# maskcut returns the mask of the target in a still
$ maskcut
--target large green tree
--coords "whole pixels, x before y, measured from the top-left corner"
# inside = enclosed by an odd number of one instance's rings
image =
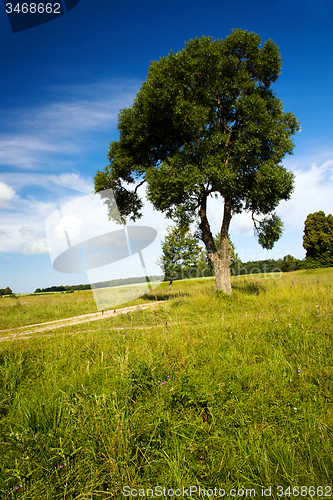
[[[95,175],[95,191],[113,188],[120,213],[124,219],[140,217],[142,201],[138,193],[138,187],[145,183],[147,196],[155,208],[174,220],[188,223],[198,219],[200,234],[215,269],[215,288],[231,295],[230,264],[228,233],[232,216],[245,210],[251,212],[258,241],[264,248],[271,249],[282,233],[282,221],[273,213],[281,199],[288,200],[292,191],[294,176],[280,164],[286,154],[292,154],[293,146],[292,137],[299,128],[299,123],[291,112],[284,112],[282,104],[270,87],[281,72],[282,61],[277,45],[270,39],[262,46],[260,36],[241,30],[235,30],[223,40],[216,40],[209,37],[196,38],[186,43],[184,49],[152,62],[146,79],[136,97],[132,106],[121,110],[118,119],[119,140],[111,143],[108,154],[109,165]],[[224,203],[218,252],[207,216],[207,199],[213,195],[223,197]]]
[[[333,265],[333,217],[330,213],[327,217],[323,211],[317,211],[319,212],[312,213],[308,215],[304,225],[303,246],[306,251],[306,261],[315,263],[316,262],[323,266]]]

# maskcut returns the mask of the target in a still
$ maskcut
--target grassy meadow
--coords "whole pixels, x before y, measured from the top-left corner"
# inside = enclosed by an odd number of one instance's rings
[[[54,292],[43,294],[29,294],[9,296],[0,299],[0,331],[2,330],[25,326],[62,319],[85,314],[93,313],[97,311],[92,290],[83,290],[85,291],[65,292]],[[126,306],[147,303],[152,301],[156,301],[155,295],[148,297],[146,296],[140,297],[125,304]],[[125,287],[115,287],[105,289],[117,293],[118,289],[127,288]],[[124,307],[124,303],[113,308],[116,309]]]
[[[197,487],[197,492],[180,497],[199,499],[199,488],[225,490],[225,497],[235,488],[234,498],[263,495],[261,488],[271,488],[271,498],[326,498],[333,495],[333,413],[332,398],[333,376],[333,268],[273,275],[232,278],[233,295],[229,297],[214,293],[214,279],[174,282],[170,294],[167,283],[161,284],[151,296],[142,297],[130,304],[164,300],[157,307],[95,322],[66,327],[29,339],[0,343],[0,499],[116,499],[142,497],[148,488],[165,487],[167,492],[179,488]],[[91,291],[75,293],[0,299],[1,328],[8,328],[96,311]]]

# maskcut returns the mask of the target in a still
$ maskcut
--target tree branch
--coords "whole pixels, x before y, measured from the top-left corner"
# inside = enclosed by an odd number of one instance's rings
[[[139,187],[141,187],[144,183],[145,181],[146,183],[146,179],[143,179],[143,181],[137,185],[135,189],[133,194],[136,194]]]
[[[199,215],[201,221],[199,225],[201,232],[202,236],[202,240],[206,247],[208,253],[212,253],[216,254],[217,252],[213,237],[211,232],[209,223],[207,217],[207,196],[205,193],[200,202]]]
[[[231,214],[231,197],[227,196],[226,195],[224,202],[224,209],[223,220],[221,228],[221,243],[226,238],[228,238],[230,222],[232,217]]]

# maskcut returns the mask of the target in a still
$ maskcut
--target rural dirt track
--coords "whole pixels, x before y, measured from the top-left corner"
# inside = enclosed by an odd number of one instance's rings
[[[27,339],[37,333],[44,332],[67,326],[76,325],[82,323],[105,319],[108,318],[140,309],[141,310],[155,306],[165,301],[160,301],[132,306],[119,309],[93,313],[48,322],[1,330],[0,329],[0,342],[17,340],[20,339]],[[1,335],[7,333],[7,336],[1,336]],[[121,327],[117,327],[117,329],[122,329]]]

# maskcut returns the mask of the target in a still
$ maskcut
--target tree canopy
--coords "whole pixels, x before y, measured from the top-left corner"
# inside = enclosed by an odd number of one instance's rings
[[[176,53],[171,52],[160,60],[151,62],[146,80],[139,91],[132,106],[121,110],[118,119],[119,140],[111,143],[108,154],[109,165],[95,175],[95,192],[112,187],[122,218],[140,218],[142,201],[138,193],[139,186],[146,183],[146,193],[154,208],[163,212],[170,218],[185,225],[197,220],[200,234],[214,266],[216,289],[231,294],[229,246],[228,236],[231,217],[245,210],[251,212],[258,241],[264,248],[271,249],[282,233],[282,221],[273,213],[281,199],[288,200],[293,189],[294,175],[282,166],[281,162],[286,154],[291,154],[294,146],[292,137],[299,128],[299,124],[292,112],[284,112],[282,104],[270,87],[277,79],[281,71],[282,61],[277,45],[271,40],[266,41],[262,47],[259,35],[241,30],[235,30],[222,41],[208,37],[196,38],[186,43],[184,49]],[[207,216],[207,197],[221,195],[224,200],[219,249],[216,247]]]
[[[333,217],[330,213],[327,217],[323,211],[317,211],[319,212],[312,213],[308,215],[304,225],[303,246],[306,251],[306,261],[316,263],[326,266],[333,265]]]

